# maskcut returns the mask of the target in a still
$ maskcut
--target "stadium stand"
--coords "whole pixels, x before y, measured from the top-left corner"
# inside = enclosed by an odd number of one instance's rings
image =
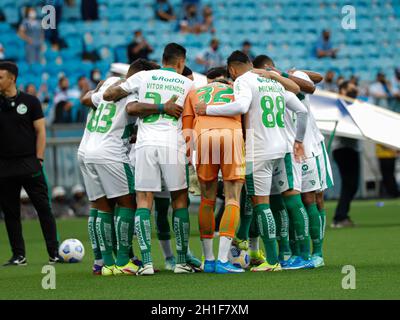
[[[253,44],[252,50],[256,54],[268,52],[274,58],[282,69],[293,67],[295,61],[296,67],[315,69],[322,72],[332,69],[347,77],[356,73],[363,80],[373,80],[378,70],[394,70],[395,56],[400,50],[400,5],[399,1],[376,0],[370,1],[356,0],[351,3],[356,8],[357,20],[357,30],[346,30],[341,27],[341,8],[348,2],[342,1],[281,0],[277,1],[233,0],[228,1],[216,0],[209,4],[213,8],[216,34],[180,34],[175,32],[177,22],[163,22],[155,19],[153,8],[154,0],[98,0],[100,21],[81,22],[79,10],[80,0],[74,1],[74,8],[64,4],[63,19],[59,26],[59,34],[66,42],[69,47],[55,52],[47,43],[43,57],[43,64],[39,66],[31,66],[24,64],[24,42],[16,36],[15,27],[21,19],[21,8],[28,3],[36,1],[12,0],[2,0],[0,6],[6,17],[6,22],[0,22],[1,42],[6,51],[6,57],[18,61],[20,68],[29,72],[21,72],[20,84],[26,84],[32,82],[37,85],[46,80],[52,92],[57,82],[50,79],[62,71],[75,80],[82,74],[88,76],[91,69],[97,67],[105,74],[111,61],[126,62],[126,46],[131,39],[133,30],[142,29],[145,36],[155,49],[151,58],[159,60],[162,47],[170,41],[180,42],[189,49],[189,66],[198,72],[202,68],[194,62],[195,55],[207,45],[212,36],[216,36],[221,42],[221,51],[224,55],[239,47],[244,40],[250,40]],[[340,49],[337,59],[316,59],[313,55],[313,47],[323,28],[330,28],[334,46]],[[81,64],[83,51],[98,53],[100,60]],[[182,12],[181,0],[170,0],[175,12]],[[47,80],[43,78],[44,72],[48,74]]]

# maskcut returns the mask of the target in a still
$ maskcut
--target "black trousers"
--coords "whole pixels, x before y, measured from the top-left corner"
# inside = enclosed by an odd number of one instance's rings
[[[58,252],[58,245],[56,223],[51,208],[48,195],[48,189],[43,170],[36,174],[13,177],[0,178],[0,206],[3,210],[5,223],[13,255],[20,255],[25,256],[25,245],[22,232],[20,205],[20,198],[21,188],[24,187],[38,214],[39,219],[42,231],[46,244],[48,253],[50,257],[54,257]]]
[[[338,166],[341,178],[341,184],[340,197],[336,209],[334,220],[337,222],[342,221],[349,217],[350,204],[358,190],[360,174],[360,157],[359,153],[353,149],[349,148],[342,148],[333,151],[333,157]]]
[[[387,195],[391,197],[398,197],[399,195],[399,191],[397,183],[395,177],[394,172],[395,174],[395,163],[396,159],[394,158],[380,158],[382,159],[377,159],[379,160],[379,164],[382,177],[382,183]]]

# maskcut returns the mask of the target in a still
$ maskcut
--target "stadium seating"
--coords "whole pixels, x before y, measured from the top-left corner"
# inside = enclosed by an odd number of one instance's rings
[[[357,73],[364,80],[373,80],[378,69],[393,70],[400,51],[400,2],[392,0],[353,0],[352,5],[356,8],[357,20],[356,30],[344,30],[341,24],[342,15],[341,10],[348,1],[278,0],[227,0],[201,1],[213,7],[215,34],[183,35],[176,32],[177,22],[167,23],[155,20],[153,9],[154,0],[98,0],[100,20],[92,22],[79,21],[79,9],[80,1],[74,1],[78,7],[64,7],[63,21],[59,24],[59,32],[69,46],[57,53],[47,46],[42,66],[30,68],[30,75],[22,74],[21,83],[28,83],[34,78],[36,83],[43,71],[55,77],[61,70],[76,78],[80,75],[89,75],[90,67],[98,66],[103,73],[107,70],[107,65],[114,61],[127,62],[126,46],[132,39],[134,30],[141,29],[149,42],[155,48],[151,58],[159,61],[163,46],[170,41],[182,43],[188,48],[190,67],[196,71],[203,69],[195,63],[195,55],[206,47],[213,35],[221,40],[221,51],[225,56],[232,50],[240,48],[243,41],[248,40],[252,41],[254,54],[266,53],[272,56],[281,68],[292,67],[315,68],[322,73],[331,68],[343,74]],[[6,49],[6,56],[22,62],[24,58],[24,42],[17,37],[15,28],[21,18],[21,7],[28,2],[24,0],[1,0],[0,7],[6,15],[6,22],[0,23],[1,43]],[[340,49],[337,60],[316,60],[313,56],[314,46],[323,28],[329,28],[332,32],[332,42]],[[102,60],[95,63],[80,64],[83,50],[90,51],[96,50]],[[169,0],[180,17],[181,0]],[[52,81],[49,85],[56,83]]]

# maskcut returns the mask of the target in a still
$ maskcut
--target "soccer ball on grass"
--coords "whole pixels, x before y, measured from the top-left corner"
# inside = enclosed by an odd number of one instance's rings
[[[85,250],[83,245],[79,240],[75,239],[68,239],[64,241],[63,241],[59,248],[59,255],[63,262],[72,263],[80,262],[83,258],[85,253]]]
[[[235,246],[232,245],[229,251],[228,259],[234,266],[245,269],[249,267],[250,261],[250,257],[247,250],[241,250]]]

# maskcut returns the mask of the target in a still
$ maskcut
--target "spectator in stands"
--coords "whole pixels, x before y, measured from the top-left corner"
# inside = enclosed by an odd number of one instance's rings
[[[36,96],[42,103],[42,108],[43,106],[43,104],[48,103],[50,99],[47,87],[47,85],[42,83],[38,91],[34,83],[28,83],[23,90],[29,94]]]
[[[201,21],[199,18],[197,5],[193,4],[188,4],[185,9],[185,13],[183,17],[179,23],[179,31],[183,33],[196,33],[196,34],[201,32]]]
[[[37,19],[37,15],[36,10],[32,7],[27,7],[25,11],[25,17],[19,27],[18,31],[18,35],[26,42],[25,46],[26,56],[26,61],[31,64],[34,63],[40,63],[40,54],[42,45],[44,41],[44,35],[43,30],[41,26],[41,20]]]
[[[129,64],[136,60],[140,58],[147,59],[148,61],[149,57],[149,53],[150,55],[153,51],[152,47],[146,40],[143,35],[141,30],[136,30],[134,33],[134,38],[132,42],[128,45],[127,52]]]
[[[219,43],[218,39],[214,38],[210,41],[210,46],[202,52],[196,57],[196,62],[204,66],[204,73],[205,73],[210,69],[214,67],[220,66],[224,64],[224,59],[221,53],[218,51],[219,47]]]
[[[91,90],[90,83],[88,79],[84,76],[80,76],[78,80],[78,85],[77,92],[73,90],[73,94],[72,101],[76,108],[76,110],[74,114],[73,121],[76,122],[81,123],[86,121],[87,116],[88,112],[88,108],[87,107],[82,105],[80,101],[81,99],[87,92]]]
[[[0,61],[5,59],[5,50],[1,42],[0,44]]]
[[[358,87],[359,82],[359,78],[355,75],[352,75],[349,80],[349,82],[354,84],[354,85]]]
[[[81,0],[81,10],[82,20],[87,21],[98,20],[98,5],[97,0]]]
[[[37,94],[37,96],[42,103],[42,107],[43,107],[50,102],[50,95],[48,91],[48,87],[46,83],[42,83]]]
[[[75,216],[81,217],[88,216],[90,208],[90,203],[86,195],[84,187],[80,184],[76,184],[71,190],[72,194],[71,208],[73,209]]]
[[[156,0],[154,7],[155,15],[156,18],[162,21],[166,21],[167,22],[176,20],[176,16],[174,14],[173,8],[171,4],[170,4],[168,0]]]
[[[37,213],[27,193],[23,187],[21,190],[20,200],[21,210],[21,219],[34,219],[37,217]]]
[[[98,69],[96,68],[92,70],[90,74],[90,89],[92,90],[96,88],[98,84],[102,79],[101,78],[101,71]]]
[[[91,90],[90,84],[88,79],[84,76],[80,76],[78,79],[79,98],[80,99],[89,91]]]
[[[25,92],[32,95],[37,96],[37,90],[35,85],[31,83],[30,83],[28,84],[27,84],[25,88]]]
[[[386,79],[385,73],[379,72],[376,77],[376,81],[370,85],[369,89],[369,93],[371,97],[373,103],[382,107],[388,108],[389,106],[389,99],[393,97],[391,90],[391,86],[390,82]]]
[[[341,75],[339,75],[336,80],[336,88],[340,88],[339,87],[344,80],[345,82],[345,78]]]
[[[65,188],[61,186],[58,186],[53,189],[52,196],[52,207],[54,215],[57,218],[69,218],[74,216],[74,213],[66,197],[66,193]]]
[[[324,79],[323,80],[318,86],[320,89],[332,92],[337,92],[338,90],[338,86],[336,82],[334,80],[335,74],[333,70],[328,70],[325,75]]]
[[[399,190],[395,176],[395,166],[397,155],[396,150],[389,148],[379,144],[376,144],[376,152],[382,177],[382,185],[385,192],[382,192],[381,196],[387,196],[385,197],[395,198],[399,197]]]
[[[323,30],[323,31],[320,38],[317,42],[315,48],[315,53],[317,57],[318,58],[322,58],[326,57],[335,58],[338,51],[338,48],[333,48],[333,44],[331,43],[330,36],[330,31],[328,30]]]
[[[251,41],[245,40],[242,44],[242,52],[244,52],[250,59],[252,61],[254,60],[255,56],[251,51],[251,46],[252,46],[250,42]]]
[[[72,123],[72,109],[71,111],[73,105],[71,101],[69,101],[71,96],[71,91],[69,87],[69,79],[64,76],[59,79],[59,83],[54,99],[54,123]]]
[[[336,137],[332,145],[333,157],[338,167],[341,179],[340,195],[332,225],[330,226],[333,228],[353,227],[355,226],[349,215],[350,205],[356,194],[359,186],[360,170],[360,157],[359,144],[357,140],[343,137]],[[353,98],[356,98],[358,94],[358,88],[352,83],[345,81],[339,86],[339,94]]]
[[[215,30],[213,26],[213,15],[212,8],[209,6],[204,6],[202,14],[202,19],[199,32],[208,32],[215,33]]]

